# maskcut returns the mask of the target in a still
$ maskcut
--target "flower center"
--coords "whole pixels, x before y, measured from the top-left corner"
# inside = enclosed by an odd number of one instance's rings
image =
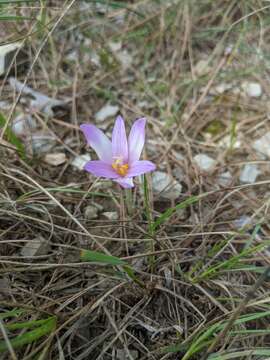
[[[127,173],[129,168],[129,165],[127,164],[122,164],[122,160],[121,159],[117,159],[112,163],[112,167],[120,176],[124,177]]]

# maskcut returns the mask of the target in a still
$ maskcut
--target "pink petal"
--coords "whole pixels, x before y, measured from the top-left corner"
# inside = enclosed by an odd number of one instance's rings
[[[120,116],[119,115],[116,119],[112,134],[112,153],[113,159],[120,159],[124,162],[122,163],[127,163],[128,159],[128,147],[126,134],[124,121],[122,117]]]
[[[115,180],[113,180],[120,184],[123,188],[130,188],[134,187],[133,179],[132,178],[128,178],[124,177],[125,178],[119,178]]]
[[[145,128],[146,120],[145,118],[141,118],[134,122],[134,123],[131,129],[128,140],[129,156],[129,163],[131,164],[139,159],[141,155],[145,141]]]
[[[112,145],[110,141],[106,135],[99,129],[95,126],[91,124],[82,124],[80,127],[84,134],[86,138],[88,143],[95,151],[100,159],[101,160],[109,164],[113,163],[112,162]]]
[[[96,176],[100,177],[104,177],[110,179],[115,179],[119,177],[119,176],[113,169],[110,164],[108,164],[102,161],[88,161],[84,167],[85,170],[91,173]]]
[[[128,177],[132,177],[136,176],[141,175],[148,172],[153,171],[156,169],[156,165],[150,161],[142,160],[141,161],[137,161],[132,164],[128,171]]]

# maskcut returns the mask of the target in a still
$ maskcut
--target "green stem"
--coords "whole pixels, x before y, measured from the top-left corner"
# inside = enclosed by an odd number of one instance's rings
[[[145,211],[147,219],[148,225],[148,233],[151,238],[153,238],[154,237],[155,233],[153,226],[153,220],[152,213],[150,205],[149,195],[148,184],[146,175],[144,175],[144,203]],[[152,255],[150,256],[149,257],[149,263],[151,267],[152,271],[153,271],[155,261],[155,257]],[[152,239],[152,240],[150,243],[150,251],[153,252],[155,251],[155,246],[154,239]]]

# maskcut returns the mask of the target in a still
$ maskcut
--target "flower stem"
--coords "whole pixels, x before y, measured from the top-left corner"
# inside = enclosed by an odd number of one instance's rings
[[[149,192],[148,184],[146,175],[144,175],[144,203],[147,221],[148,223],[148,233],[151,238],[153,238],[155,234],[154,235],[153,225],[152,227],[153,220],[152,213],[150,205]],[[151,267],[152,271],[153,271],[155,261],[155,257],[152,255],[150,256],[149,257],[149,263]],[[155,251],[155,246],[154,239],[152,239],[152,240],[150,243],[150,251],[153,252]]]
[[[132,194],[132,190],[130,189],[125,189],[125,200],[127,212],[128,215],[131,215],[132,213],[133,207]]]

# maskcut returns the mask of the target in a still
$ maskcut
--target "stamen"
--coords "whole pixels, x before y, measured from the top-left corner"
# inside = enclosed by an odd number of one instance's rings
[[[115,163],[112,163],[112,168],[120,175],[124,177],[127,174],[129,166],[128,164],[123,164],[119,163],[119,159],[118,159],[113,162]]]

